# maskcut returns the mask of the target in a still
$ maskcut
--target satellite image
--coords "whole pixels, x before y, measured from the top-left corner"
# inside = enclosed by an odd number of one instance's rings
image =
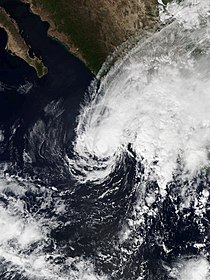
[[[0,0],[0,280],[210,280],[210,0],[9,0]]]

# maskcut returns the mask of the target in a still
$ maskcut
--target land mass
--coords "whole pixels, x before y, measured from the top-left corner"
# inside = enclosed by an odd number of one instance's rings
[[[96,74],[109,54],[113,52],[115,48],[133,36],[141,36],[142,31],[156,29],[158,22],[158,9],[157,0],[117,0],[73,0],[69,1],[63,0],[23,0],[21,1],[30,4],[32,12],[40,15],[41,19],[48,22],[50,26],[48,34],[63,43],[69,50],[86,63],[87,66]]]
[[[1,6],[0,8],[0,28],[2,28],[6,31],[8,36],[7,49],[13,54],[23,59],[31,66],[36,70],[37,74],[37,76],[41,78],[43,75],[47,74],[48,70],[44,65],[41,59],[35,56],[33,57],[32,58],[29,54],[29,47],[24,40],[20,33],[20,31],[17,24],[14,19],[11,18]]]

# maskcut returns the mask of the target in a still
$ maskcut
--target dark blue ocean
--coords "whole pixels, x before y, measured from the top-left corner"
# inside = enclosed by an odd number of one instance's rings
[[[88,181],[81,183],[77,178],[87,171],[96,172],[105,170],[104,163],[107,159],[100,160],[94,155],[88,153],[88,159],[97,165],[84,167],[82,171],[71,166],[68,160],[72,158],[78,160],[78,156],[73,149],[78,121],[78,117],[85,100],[88,100],[88,88],[94,79],[96,86],[101,84],[86,66],[60,43],[47,35],[48,23],[42,22],[38,16],[31,13],[28,5],[22,3],[18,0],[0,0],[0,4],[17,23],[24,39],[31,46],[30,53],[40,57],[48,70],[48,74],[39,79],[34,69],[21,59],[11,54],[5,49],[7,42],[7,33],[0,28],[0,280],[122,280],[165,280],[180,279],[170,273],[173,267],[178,270],[188,262],[205,268],[209,255],[210,242],[209,235],[210,206],[208,196],[206,210],[200,214],[191,201],[191,205],[178,211],[178,206],[182,204],[182,190],[187,188],[186,198],[193,193],[195,202],[202,198],[209,187],[209,179],[205,170],[190,182],[182,178],[180,169],[167,185],[165,198],[161,199],[158,183],[154,180],[144,181],[145,165],[139,161],[131,143],[126,147],[125,152],[105,181]],[[128,239],[122,240],[119,232],[124,232]],[[136,206],[142,198],[144,209]],[[85,162],[86,158],[82,155],[78,162]],[[151,195],[154,200],[146,200]]]
[[[0,3],[6,10],[17,22],[23,36],[27,44],[31,46],[31,52],[42,58],[43,62],[48,67],[48,74],[40,79],[37,77],[34,69],[21,59],[8,53],[5,49],[7,41],[7,34],[1,29],[0,54],[0,80],[1,84],[0,99],[0,122],[6,129],[16,121],[21,121],[23,129],[25,129],[39,118],[43,113],[43,108],[53,100],[58,100],[61,98],[65,100],[65,104],[69,109],[66,118],[70,130],[73,129],[75,118],[78,112],[79,106],[84,97],[84,94],[93,78],[92,74],[82,62],[73,55],[69,53],[65,47],[48,36],[47,31],[49,26],[47,22],[42,22],[39,17],[30,13],[28,5],[23,4],[18,1],[0,1]],[[24,87],[20,88],[25,85],[30,87],[29,93],[24,94]]]

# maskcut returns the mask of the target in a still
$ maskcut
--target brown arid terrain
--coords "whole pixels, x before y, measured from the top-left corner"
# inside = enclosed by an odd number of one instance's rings
[[[10,17],[3,8],[0,7],[0,28],[2,28],[6,31],[8,36],[7,49],[13,53],[15,55],[23,59],[31,66],[36,70],[38,77],[42,77],[46,74],[48,70],[47,69],[39,58],[35,56],[33,58],[29,56],[29,48],[20,34],[19,29],[15,21],[12,19]]]
[[[86,63],[91,70],[96,73],[106,59],[108,55],[114,52],[115,48],[133,36],[141,36],[142,32],[146,30],[153,30],[157,28],[158,22],[158,11],[157,0],[120,0],[116,1],[112,0],[29,0],[21,0],[26,3],[29,3],[32,11],[40,16],[43,20],[48,22],[50,26],[49,31],[49,35],[60,41],[73,53]]]

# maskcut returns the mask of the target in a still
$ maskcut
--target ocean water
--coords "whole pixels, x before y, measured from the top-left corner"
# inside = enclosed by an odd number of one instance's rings
[[[209,30],[210,0],[174,2],[159,8],[163,29],[146,39],[141,39],[135,47],[113,65],[105,76],[101,76],[107,63],[102,68],[97,77],[93,76],[86,67],[60,44],[47,37],[48,25],[30,12],[28,6],[16,0],[0,2],[17,21],[25,39],[35,53],[41,56],[50,73],[38,80],[34,70],[21,60],[8,54],[4,49],[6,42],[5,32],[1,31],[0,61],[2,66],[0,70],[0,271],[1,279],[48,280],[93,280],[97,279],[130,280],[209,280],[209,217],[210,116],[209,47],[210,43]]]

